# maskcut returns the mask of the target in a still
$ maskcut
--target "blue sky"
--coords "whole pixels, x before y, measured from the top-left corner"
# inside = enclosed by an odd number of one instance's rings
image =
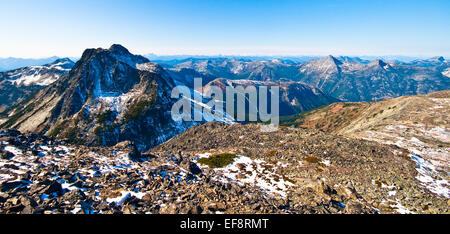
[[[450,1],[446,0],[417,1],[413,0],[368,1],[364,0],[317,0],[313,1],[291,0],[162,0],[155,1],[81,0],[76,1],[32,0],[0,0],[0,26],[1,30],[0,57],[10,57],[80,56],[84,48],[107,47],[114,43],[120,43],[135,53],[225,55],[366,55],[450,56]]]

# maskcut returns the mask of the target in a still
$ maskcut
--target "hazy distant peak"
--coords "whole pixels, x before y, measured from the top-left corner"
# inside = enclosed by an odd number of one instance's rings
[[[436,56],[431,58],[428,60],[435,61],[444,62],[445,60],[445,58],[441,56]]]
[[[383,67],[387,65],[388,65],[388,64],[384,62],[384,61],[380,59],[377,59],[372,61],[368,64],[373,66],[375,65]]]
[[[64,57],[66,58],[59,58],[55,60],[55,61],[50,64],[53,64],[60,63],[73,62],[70,58]]]
[[[341,61],[333,56],[332,55],[328,55],[328,56],[314,60],[316,62],[322,64],[329,65],[333,65],[337,66],[342,64],[342,61]]]

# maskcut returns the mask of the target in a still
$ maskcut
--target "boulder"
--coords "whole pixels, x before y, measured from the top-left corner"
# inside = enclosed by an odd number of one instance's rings
[[[15,181],[11,182],[3,182],[0,186],[0,191],[3,192],[8,192],[10,190],[14,189],[18,187],[27,185],[27,183],[23,181]]]
[[[15,156],[14,154],[8,151],[2,150],[0,148],[0,158],[2,159],[6,159],[8,160]]]

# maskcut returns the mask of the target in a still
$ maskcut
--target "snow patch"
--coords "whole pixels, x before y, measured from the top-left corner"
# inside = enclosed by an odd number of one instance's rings
[[[145,194],[146,193],[141,193],[139,192],[137,193],[129,191],[121,191],[121,193],[118,197],[108,198],[106,200],[108,204],[112,203],[114,202],[116,206],[121,206],[126,200],[127,199],[133,197],[133,196],[139,199],[142,199]]]
[[[252,159],[245,156],[238,155],[235,159],[233,163],[224,168],[218,168],[212,169],[220,175],[216,179],[225,183],[234,182],[243,185],[248,185],[257,187],[270,194],[278,194],[286,198],[288,188],[295,185],[294,184],[286,180],[286,178],[278,172],[279,166],[267,163],[263,160]],[[202,157],[208,156],[204,154],[205,155],[196,155]],[[281,163],[281,167],[286,166]],[[204,168],[207,166],[199,166]]]
[[[417,155],[411,153],[409,156],[417,163],[417,170],[419,174],[415,179],[419,180],[424,187],[431,192],[436,194],[443,197],[450,198],[450,183],[439,175],[439,172],[437,171],[435,166],[428,161]]]
[[[10,145],[6,146],[5,146],[4,150],[9,152],[15,155],[15,156],[19,156],[23,154],[22,152],[23,151],[13,146],[8,146]]]

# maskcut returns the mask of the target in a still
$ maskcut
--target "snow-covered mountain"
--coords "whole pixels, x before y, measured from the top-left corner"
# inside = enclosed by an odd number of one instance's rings
[[[62,59],[57,59],[51,63],[43,65],[26,67],[4,72],[0,72],[0,112],[28,98],[33,94],[44,87],[54,82],[62,76],[70,71],[74,64],[75,63],[68,58],[60,58]]]
[[[18,69],[6,72],[5,76],[9,81],[17,86],[28,86],[33,85],[46,86],[56,81],[62,75],[66,74],[74,66],[74,62],[67,58],[61,58],[63,59],[58,59],[51,63],[40,66],[31,66]]]

